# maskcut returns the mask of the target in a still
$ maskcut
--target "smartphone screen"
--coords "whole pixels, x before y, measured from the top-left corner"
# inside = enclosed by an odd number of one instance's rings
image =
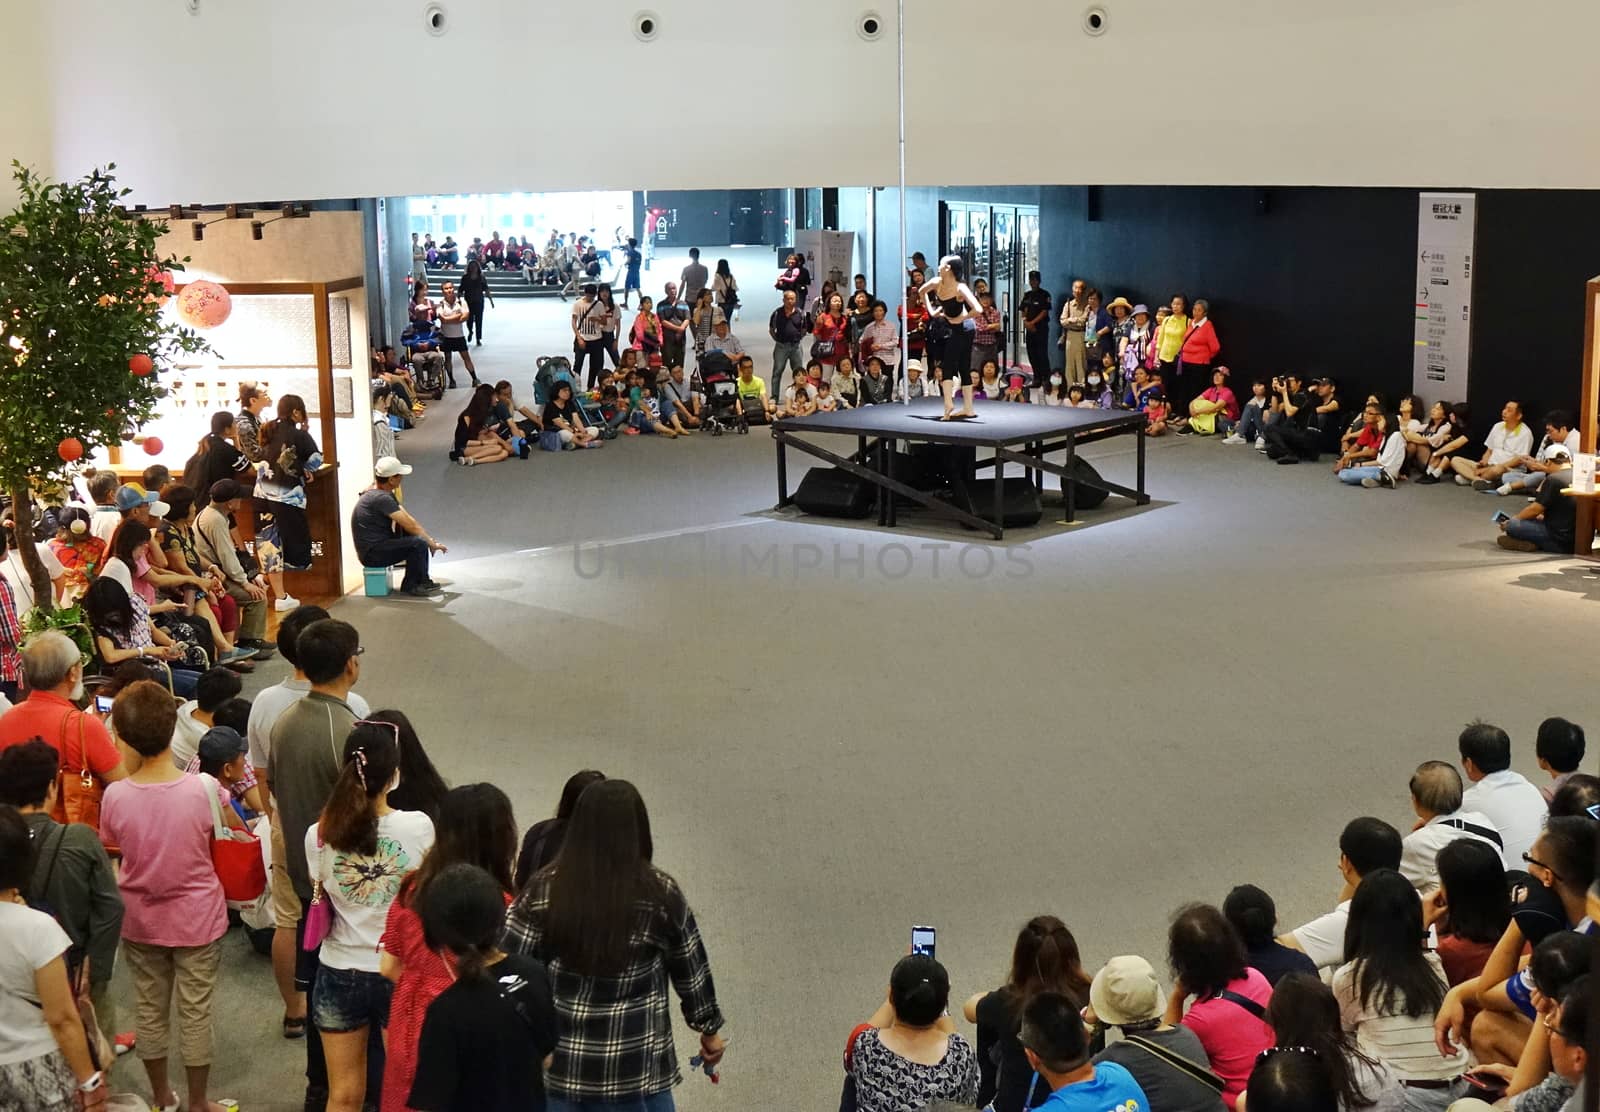
[[[912,927],[911,944],[911,954],[935,958],[936,929],[932,926],[916,925]]]
[[[1496,511],[1492,516],[1491,521],[1495,523],[1500,523],[1510,520],[1510,516],[1505,511]]]
[[[95,700],[96,710],[103,714],[112,712],[113,699],[106,696],[96,696]]]

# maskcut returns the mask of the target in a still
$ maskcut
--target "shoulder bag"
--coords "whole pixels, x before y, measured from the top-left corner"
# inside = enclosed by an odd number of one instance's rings
[[[308,952],[315,952],[332,930],[334,921],[334,910],[324,888],[321,878],[325,847],[319,834],[318,843],[317,869],[313,877],[313,895],[305,916],[302,944],[302,949]]]
[[[1125,1041],[1135,1046],[1180,1072],[1220,1094],[1226,1088],[1226,1082],[1212,1071],[1164,1047],[1153,1041],[1136,1034],[1125,1035]]]
[[[208,774],[200,773],[199,778],[205,786],[213,824],[211,851],[213,865],[227,901],[246,903],[256,900],[266,888],[267,876],[259,838],[252,833],[230,829],[224,822],[217,794],[219,782]]]
[[[104,785],[97,780],[90,769],[87,760],[83,711],[70,711],[61,720],[57,749],[60,756],[59,791],[55,819],[63,823],[75,822],[87,825],[99,833]],[[78,754],[75,760],[69,760],[66,743],[69,730],[69,722],[75,714],[77,721]]]

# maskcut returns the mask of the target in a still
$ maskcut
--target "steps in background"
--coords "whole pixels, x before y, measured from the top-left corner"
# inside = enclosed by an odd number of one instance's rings
[[[500,270],[485,268],[484,272],[493,298],[516,298],[557,297],[560,287],[555,285],[532,285],[525,281],[520,270]],[[444,281],[459,282],[465,269],[450,269],[428,268],[426,272],[431,297],[437,300]],[[612,276],[604,271],[596,281],[608,281]],[[615,288],[620,291],[621,281],[615,283]]]

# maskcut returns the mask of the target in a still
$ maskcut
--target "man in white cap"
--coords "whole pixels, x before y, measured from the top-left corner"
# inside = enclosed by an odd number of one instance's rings
[[[400,504],[395,494],[402,477],[411,473],[413,469],[392,456],[382,456],[375,462],[375,485],[361,494],[352,513],[351,522],[354,547],[364,567],[380,568],[403,562],[406,568],[401,587],[402,593],[422,597],[436,594],[443,589],[429,575],[429,555],[448,551],[445,546],[436,542]]]
[[[1121,1029],[1122,1037],[1095,1057],[1095,1063],[1112,1062],[1126,1069],[1144,1092],[1152,1109],[1182,1109],[1186,1112],[1225,1112],[1221,1098],[1222,1080],[1210,1071],[1206,1051],[1197,1035],[1185,1026],[1165,1024],[1162,1016],[1167,1003],[1150,962],[1136,955],[1114,957],[1093,977],[1085,1020]]]

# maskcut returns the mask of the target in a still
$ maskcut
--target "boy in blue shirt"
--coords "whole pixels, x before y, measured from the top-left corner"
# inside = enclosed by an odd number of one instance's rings
[[[1034,996],[1024,1009],[1019,1038],[1029,1062],[1039,1076],[1045,1079],[1053,1093],[1039,1109],[1051,1112],[1151,1112],[1146,1096],[1127,1070],[1113,1062],[1092,1062],[1088,1034],[1074,1001],[1061,993],[1045,992]]]

